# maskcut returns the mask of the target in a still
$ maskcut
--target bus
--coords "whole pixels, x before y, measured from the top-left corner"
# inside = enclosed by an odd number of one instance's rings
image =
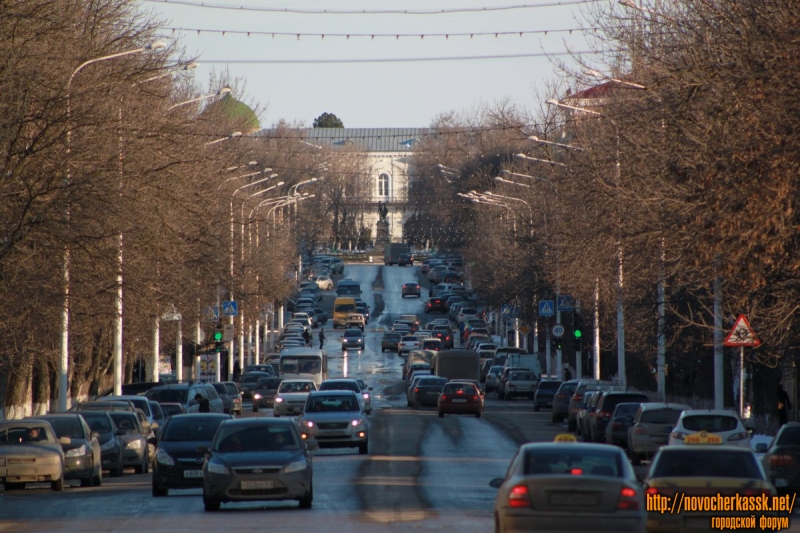
[[[349,314],[357,313],[355,298],[351,297],[336,297],[333,308],[333,323],[334,329],[340,326],[345,327],[347,320]]]
[[[432,373],[437,376],[446,378],[450,380],[466,379],[471,380],[480,380],[480,370],[479,353],[469,350],[444,350],[436,353],[433,359]]]
[[[282,351],[280,355],[279,370],[280,377],[284,379],[312,379],[318,388],[322,382],[328,379],[328,366],[327,353],[323,350],[315,349],[306,347],[304,348],[288,348]]]

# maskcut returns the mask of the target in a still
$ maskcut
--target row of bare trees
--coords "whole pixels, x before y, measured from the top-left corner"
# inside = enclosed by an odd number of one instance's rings
[[[775,408],[775,385],[798,358],[800,281],[797,130],[800,118],[793,110],[800,88],[793,36],[800,18],[800,5],[790,0],[682,0],[678,2],[658,0],[599,7],[587,14],[587,26],[599,28],[594,54],[560,66],[567,80],[544,98],[552,100],[535,120],[506,103],[469,117],[445,117],[434,125],[443,134],[428,141],[417,154],[416,170],[427,179],[415,198],[419,214],[430,226],[459,223],[471,238],[456,242],[474,262],[471,275],[489,303],[519,302],[529,323],[535,321],[534,299],[551,298],[557,288],[581,301],[586,323],[598,288],[603,377],[616,374],[617,286],[622,279],[628,384],[654,390],[660,302],[664,303],[663,333],[666,345],[667,392],[683,397],[708,398],[713,392],[714,285],[721,299],[726,333],[739,313],[747,314],[763,345],[747,351],[755,410],[770,414]],[[737,351],[726,352],[727,405],[731,403]],[[666,290],[659,296],[659,281]]]
[[[317,216],[296,199],[287,197],[287,188],[309,178],[321,157],[294,139],[282,148],[269,140],[253,136],[253,118],[229,107],[239,103],[214,97],[226,80],[212,80],[210,91],[201,91],[185,73],[192,60],[174,46],[159,42],[158,22],[127,0],[36,0],[6,4],[0,12],[0,300],[0,396],[6,416],[13,417],[56,408],[60,375],[67,372],[69,400],[84,398],[112,386],[118,307],[122,305],[124,381],[130,381],[135,363],[175,351],[176,323],[161,320],[179,313],[188,325],[183,343],[190,345],[203,308],[234,295],[248,320],[259,316],[269,302],[282,302],[294,285],[288,273],[296,260],[297,236],[285,228],[288,217]],[[162,345],[154,345],[154,330],[160,321]],[[285,184],[272,192],[256,194],[281,180]],[[68,336],[64,335],[65,307],[68,312]]]

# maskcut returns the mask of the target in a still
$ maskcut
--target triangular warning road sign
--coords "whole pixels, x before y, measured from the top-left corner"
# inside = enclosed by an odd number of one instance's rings
[[[737,319],[731,331],[726,338],[723,344],[729,347],[740,347],[744,346],[751,347],[758,346],[762,343],[756,336],[751,327],[745,315],[740,315]]]

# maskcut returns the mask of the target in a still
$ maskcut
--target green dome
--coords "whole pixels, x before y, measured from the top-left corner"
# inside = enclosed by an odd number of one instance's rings
[[[242,124],[244,134],[251,133],[260,129],[260,123],[256,114],[251,108],[242,102],[237,100],[228,94],[227,94],[209,107],[223,114],[238,124]]]

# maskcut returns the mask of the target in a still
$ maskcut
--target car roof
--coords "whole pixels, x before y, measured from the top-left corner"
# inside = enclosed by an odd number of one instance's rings
[[[614,453],[624,454],[624,450],[618,447],[605,444],[580,442],[533,442],[520,445],[520,451],[537,450],[546,450],[550,449],[561,452],[566,450],[587,451],[592,451],[601,450]],[[688,446],[684,446],[680,448],[691,448]]]
[[[288,418],[264,417],[245,417],[241,418],[230,418],[222,422],[226,426],[243,426],[243,427],[263,425],[294,426],[296,426],[296,422],[292,419]],[[201,416],[207,415],[207,413],[203,413]]]
[[[324,381],[323,382],[323,383],[336,382],[354,382],[358,381],[354,378],[331,378]]]
[[[645,402],[640,404],[641,411],[657,410],[668,409],[685,411],[688,410],[692,410],[691,406],[685,404],[662,402]]]
[[[737,412],[731,410],[707,409],[691,409],[689,410],[684,410],[681,415],[681,418],[688,416],[704,415],[723,416],[730,416],[738,419],[739,417]]]
[[[318,390],[316,391],[312,391],[308,394],[311,396],[332,395],[344,395],[342,396],[351,395],[355,395],[355,392],[351,390]]]

